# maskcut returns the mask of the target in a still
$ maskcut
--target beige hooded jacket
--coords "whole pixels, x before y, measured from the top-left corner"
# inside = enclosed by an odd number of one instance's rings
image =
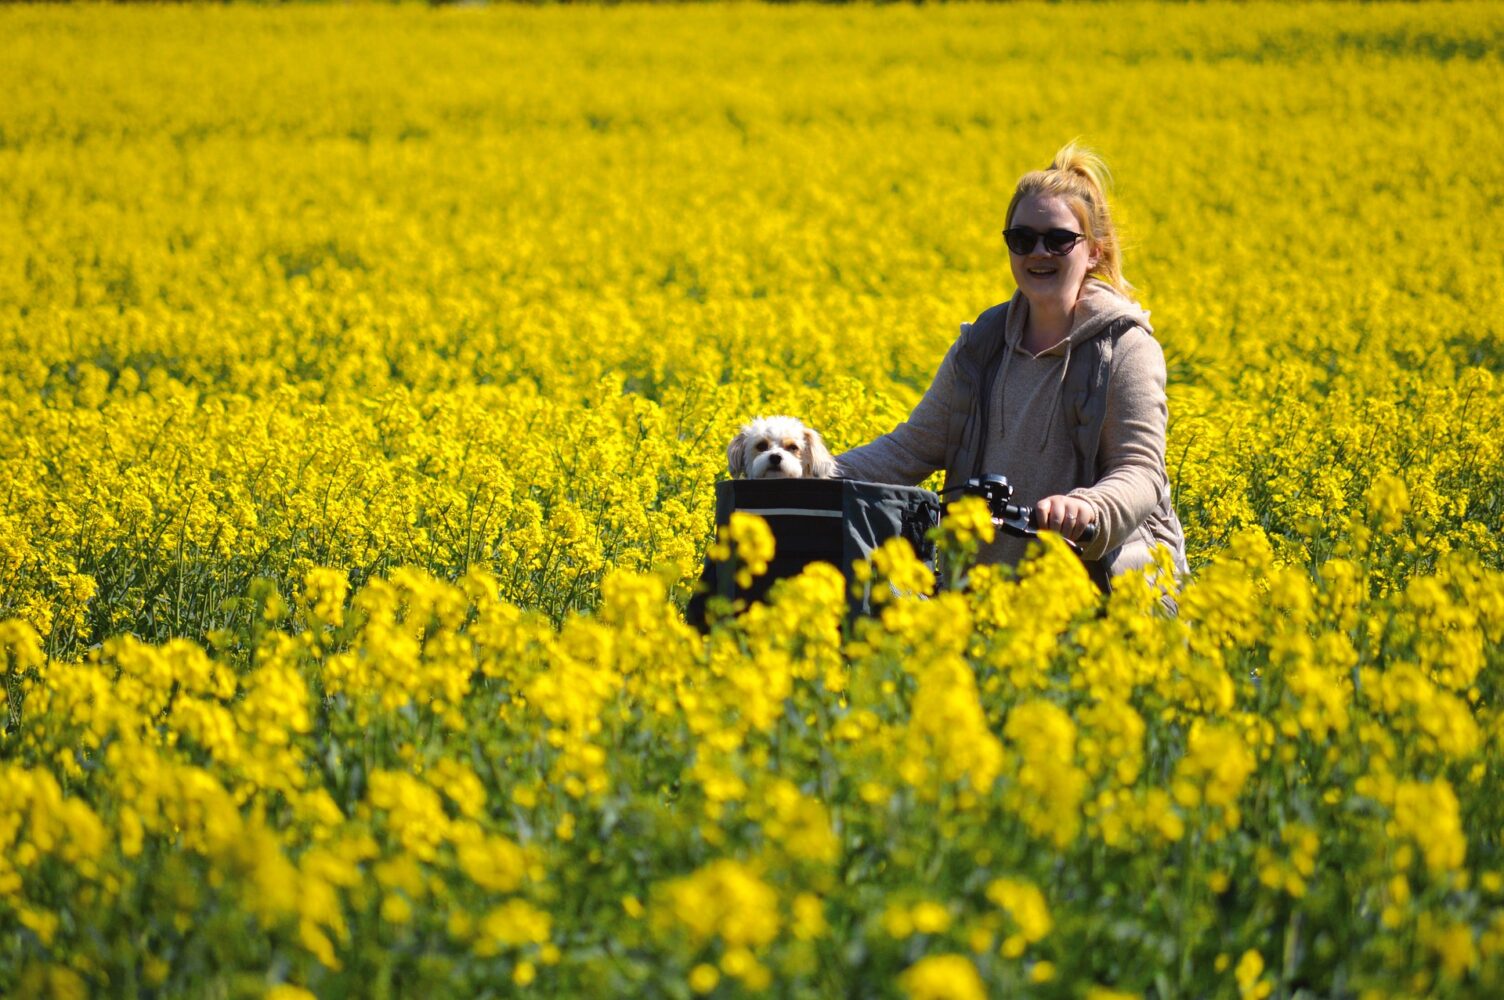
[[[1028,302],[1020,293],[1011,299],[1004,333],[1007,346],[992,396],[983,466],[985,472],[1004,475],[1014,488],[1013,502],[1031,505],[1048,496],[1067,493],[1085,499],[1094,510],[1100,533],[1083,554],[1093,560],[1115,551],[1108,570],[1113,574],[1150,563],[1156,541],[1184,548],[1178,523],[1161,525],[1156,512],[1169,490],[1165,461],[1167,411],[1164,357],[1148,326],[1148,313],[1101,281],[1088,279],[1076,307],[1068,338],[1036,356],[1020,346],[1028,316]],[[954,382],[954,343],[928,389],[906,422],[868,444],[837,456],[842,475],[851,478],[913,486],[947,465],[947,433]],[[1078,483],[1071,431],[1061,398],[1072,350],[1101,333],[1122,316],[1131,316],[1137,325],[1120,336],[1112,354],[1096,482]],[[1028,540],[1001,534],[979,555],[983,562],[1017,563],[1024,554]]]

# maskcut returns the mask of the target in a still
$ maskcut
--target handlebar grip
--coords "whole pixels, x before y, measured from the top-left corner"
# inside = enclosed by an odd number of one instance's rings
[[[1092,522],[1084,527],[1080,536],[1075,543],[1080,546],[1085,546],[1093,542],[1100,530],[1100,525],[1096,522]],[[1033,507],[1022,508],[1026,513],[1026,522],[1033,528],[1038,530],[1037,509]]]

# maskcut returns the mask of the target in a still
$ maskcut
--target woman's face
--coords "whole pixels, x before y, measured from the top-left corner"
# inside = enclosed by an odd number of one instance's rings
[[[1009,252],[1011,267],[1018,288],[1035,308],[1047,305],[1068,310],[1074,306],[1086,277],[1098,262],[1098,253],[1083,235],[1066,255],[1051,255],[1045,248],[1043,240],[1036,238],[1026,254]],[[1009,229],[1026,229],[1042,234],[1058,228],[1079,234],[1083,227],[1066,200],[1053,196],[1029,195],[1018,201]]]

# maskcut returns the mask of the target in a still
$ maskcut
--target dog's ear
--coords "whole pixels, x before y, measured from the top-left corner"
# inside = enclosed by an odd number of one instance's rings
[[[749,427],[743,426],[728,446],[727,453],[728,468],[731,476],[735,478],[745,477],[747,471],[746,464],[746,449],[751,437]]]
[[[839,466],[827,448],[818,432],[810,428],[805,428],[804,437],[810,477],[825,479],[840,476]]]

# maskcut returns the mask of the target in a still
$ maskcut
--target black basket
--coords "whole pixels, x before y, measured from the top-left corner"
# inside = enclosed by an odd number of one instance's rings
[[[733,600],[760,601],[775,581],[796,575],[812,562],[826,562],[839,568],[848,581],[848,611],[852,616],[872,613],[870,595],[865,589],[851,593],[852,567],[893,536],[906,538],[919,558],[934,568],[934,548],[926,533],[939,522],[940,504],[936,494],[924,489],[841,479],[784,479],[776,480],[728,480],[717,483],[716,525],[727,526],[734,511],[762,516],[774,535],[775,551],[767,571],[745,588],[736,586],[734,565],[718,563],[707,557],[700,584],[686,611],[689,622],[702,630],[706,628],[705,605],[708,598],[717,595]]]

